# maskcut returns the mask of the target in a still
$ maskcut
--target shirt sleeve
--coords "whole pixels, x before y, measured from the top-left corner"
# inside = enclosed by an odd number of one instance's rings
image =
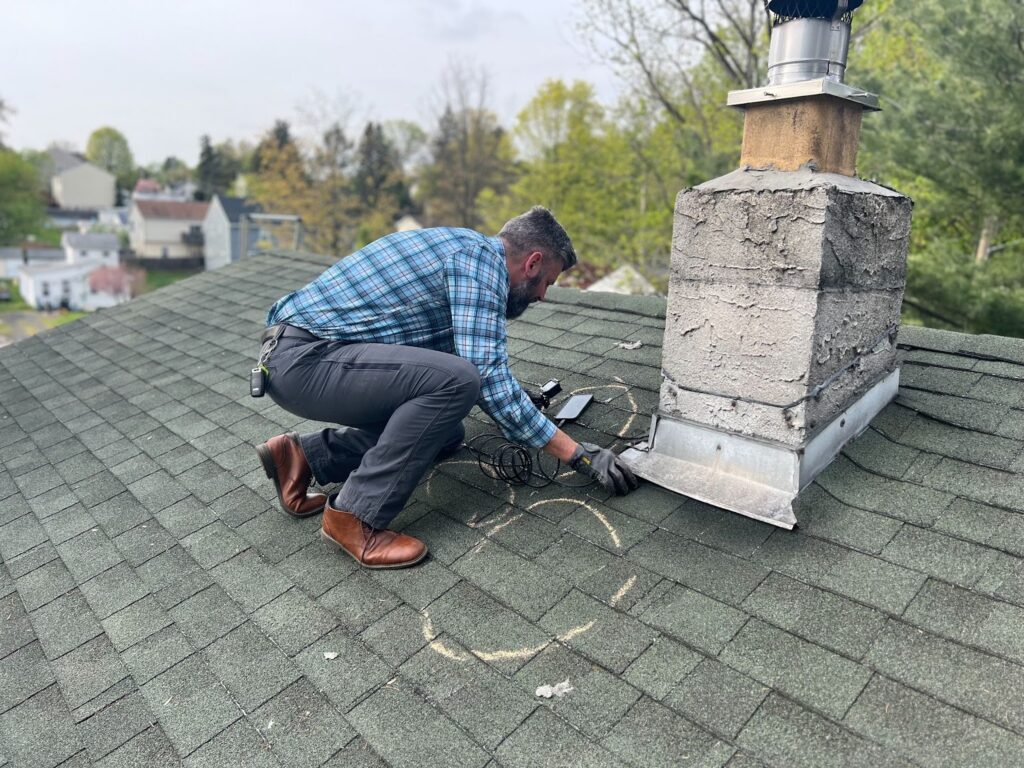
[[[468,249],[461,249],[446,260],[445,268],[455,346],[458,355],[475,365],[480,373],[481,391],[478,403],[484,412],[493,419],[507,438],[532,448],[538,448],[547,444],[557,431],[555,425],[540,412],[511,373],[508,362],[505,312],[508,286],[507,273],[495,263],[495,255],[481,245]]]

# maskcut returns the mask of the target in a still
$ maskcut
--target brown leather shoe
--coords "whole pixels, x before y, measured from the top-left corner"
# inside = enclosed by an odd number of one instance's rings
[[[326,495],[319,493],[306,493],[312,478],[312,472],[298,442],[298,434],[294,432],[272,438],[256,449],[266,474],[274,483],[280,503],[285,512],[294,517],[305,517],[320,513],[323,509],[327,499]]]
[[[335,508],[327,503],[324,514],[321,531],[322,538],[350,555],[364,567],[374,569],[403,568],[419,563],[427,555],[427,548],[423,542],[413,537],[387,529],[375,529],[352,514]]]

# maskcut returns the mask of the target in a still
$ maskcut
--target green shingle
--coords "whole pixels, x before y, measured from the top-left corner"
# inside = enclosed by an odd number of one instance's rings
[[[864,687],[871,674],[868,670],[854,662],[756,619],[751,619],[719,654],[721,661],[799,702],[836,719],[841,718]]]
[[[1024,713],[1017,704],[1018,694],[1024,684],[1024,667],[956,644],[897,621],[890,621],[875,642],[866,659],[878,671],[907,685],[1018,732],[1024,731]]]
[[[1024,764],[1024,738],[953,708],[923,694],[880,676],[875,676],[844,720],[850,726],[904,756],[935,766],[1007,766]]]
[[[705,659],[689,674],[670,690],[663,700],[665,704],[713,732],[732,740],[758,708],[769,692],[768,688],[728,666],[713,659]]]
[[[884,623],[886,617],[878,611],[832,593],[773,572],[743,603],[743,609],[777,626],[850,658],[860,659],[868,649]]]
[[[740,747],[765,760],[767,764],[808,768],[910,768],[911,763],[827,719],[773,693],[742,730],[737,740]]]

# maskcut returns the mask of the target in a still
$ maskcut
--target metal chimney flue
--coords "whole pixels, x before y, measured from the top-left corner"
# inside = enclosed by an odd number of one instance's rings
[[[842,83],[844,78],[849,47],[852,12],[863,0],[833,0],[829,2],[818,2],[790,0],[768,1],[767,7],[772,25],[768,64],[768,85],[773,86],[823,78]]]

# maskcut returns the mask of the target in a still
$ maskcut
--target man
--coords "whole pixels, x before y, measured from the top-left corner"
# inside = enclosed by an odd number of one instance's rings
[[[274,482],[284,511],[299,518],[324,511],[321,535],[369,568],[396,568],[417,564],[427,553],[422,541],[387,529],[438,454],[457,451],[465,434],[461,422],[477,402],[511,440],[543,450],[598,481],[610,492],[625,493],[637,486],[637,480],[611,451],[589,444],[579,445],[540,413],[508,369],[506,319],[517,317],[532,303],[541,300],[562,271],[577,263],[569,236],[548,210],[539,206],[507,222],[495,238],[467,229],[440,228],[390,234],[341,260],[308,285],[276,302],[269,312],[260,359],[267,373],[266,391],[283,408],[304,418],[345,425],[300,436],[292,433],[275,437],[256,449],[267,474]],[[312,478],[322,485],[345,481],[334,498],[307,492]]]

